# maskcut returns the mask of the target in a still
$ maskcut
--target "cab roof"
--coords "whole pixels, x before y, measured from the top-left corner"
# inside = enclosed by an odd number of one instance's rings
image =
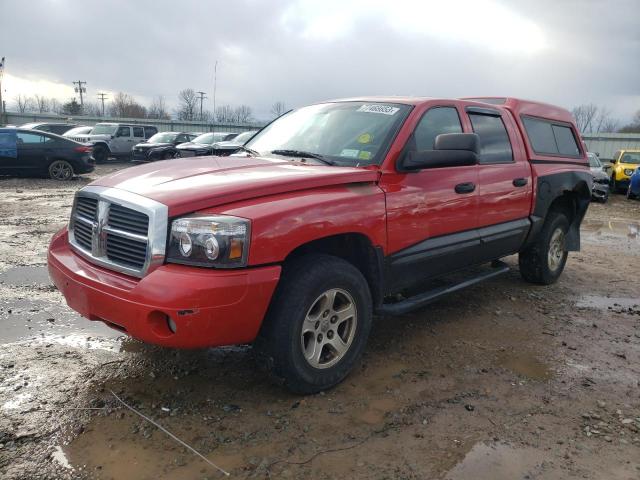
[[[525,115],[561,121],[568,123],[573,123],[574,119],[569,111],[560,107],[541,102],[533,101],[511,97],[468,97],[456,99],[444,99],[432,97],[390,96],[365,96],[330,100],[326,102],[371,102],[404,104],[414,106],[431,101],[452,100],[461,100],[467,102],[472,102],[499,109],[500,107],[508,109],[517,117],[521,115]]]

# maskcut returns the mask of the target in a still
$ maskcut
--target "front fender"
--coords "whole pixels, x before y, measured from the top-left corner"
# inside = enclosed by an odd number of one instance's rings
[[[252,235],[249,256],[249,265],[261,265],[281,262],[296,248],[319,239],[342,234],[352,233],[364,235],[374,247],[379,247],[386,253],[386,217],[384,193],[378,186],[372,183],[340,185],[268,196],[220,207],[205,212],[239,216],[251,220]]]

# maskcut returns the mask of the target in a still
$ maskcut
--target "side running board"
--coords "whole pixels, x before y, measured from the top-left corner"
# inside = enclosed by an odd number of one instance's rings
[[[491,270],[467,279],[461,282],[441,287],[419,294],[396,303],[389,303],[381,305],[375,313],[382,315],[397,315],[406,313],[422,307],[446,295],[463,289],[470,286],[508,272],[510,267],[502,261],[494,261]]]

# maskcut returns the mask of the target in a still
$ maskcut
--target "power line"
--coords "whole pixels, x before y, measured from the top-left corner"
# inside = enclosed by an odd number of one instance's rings
[[[3,121],[3,115],[5,111],[3,99],[2,101],[2,82],[6,61],[4,56],[3,56],[0,61],[0,123],[4,122]]]
[[[199,92],[195,92],[200,95],[200,121],[203,121],[203,100],[208,97],[206,97],[206,92],[197,91]]]
[[[104,118],[105,114],[105,108],[104,103],[106,98],[107,99],[108,98],[107,94],[101,92],[96,95],[100,98],[102,105],[102,115]]]
[[[78,85],[74,89],[76,93],[79,93],[81,106],[83,109],[83,93],[86,93],[86,87],[82,86],[88,84],[86,83],[88,82],[79,80],[80,81],[76,81],[72,82],[75,87],[76,83]]]

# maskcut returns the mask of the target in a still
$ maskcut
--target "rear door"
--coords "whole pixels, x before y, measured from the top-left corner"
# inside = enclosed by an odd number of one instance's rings
[[[527,160],[524,146],[514,121],[508,112],[490,108],[467,106],[465,112],[473,131],[480,137],[481,149],[478,168],[479,195],[478,202],[478,226],[482,244],[480,260],[492,260],[518,251],[530,227],[529,217],[532,198],[532,184],[531,169]]]
[[[472,264],[474,256],[480,243],[477,231],[478,165],[427,169],[415,172],[382,176],[380,186],[386,191],[388,244],[390,254],[388,258],[390,288],[394,291],[413,285],[425,279]],[[420,118],[404,149],[432,150],[437,135],[447,133],[463,133],[460,113],[454,101],[429,108]]]
[[[133,145],[140,143],[145,141],[145,136],[144,129],[143,127],[139,127],[134,126],[132,129],[134,140],[132,144]]]

